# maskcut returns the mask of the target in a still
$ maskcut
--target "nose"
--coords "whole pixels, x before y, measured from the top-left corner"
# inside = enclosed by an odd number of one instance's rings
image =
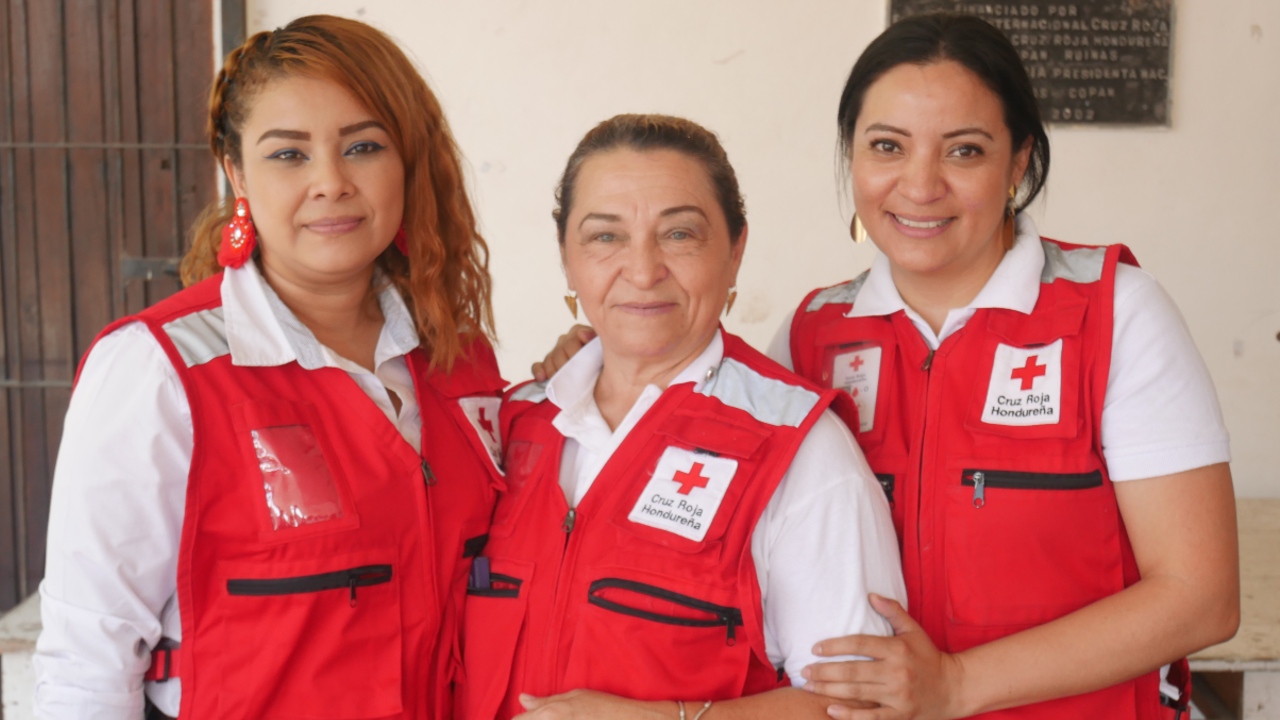
[[[669,273],[665,263],[665,258],[660,245],[656,238],[652,236],[646,236],[638,242],[632,243],[627,254],[626,277],[636,288],[647,289],[657,285],[666,278]]]
[[[943,176],[941,159],[923,154],[918,154],[909,160],[897,185],[898,193],[918,206],[927,205],[941,198],[946,192],[946,184]]]
[[[343,156],[330,153],[316,153],[312,158],[310,163],[311,177],[311,194],[313,198],[338,199],[354,193],[354,188]]]

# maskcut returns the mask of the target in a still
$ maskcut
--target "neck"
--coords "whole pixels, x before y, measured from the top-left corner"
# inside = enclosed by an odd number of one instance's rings
[[[939,333],[948,314],[951,310],[967,306],[975,299],[992,276],[1007,252],[1003,240],[997,239],[996,243],[988,244],[990,250],[969,261],[926,273],[917,273],[891,265],[890,270],[893,281],[904,302],[925,320],[935,334]]]
[[[372,371],[377,342],[384,319],[376,294],[371,291],[373,272],[372,265],[365,271],[337,281],[320,284],[301,281],[273,271],[264,265],[263,276],[271,287],[299,321],[309,329],[319,342],[344,357]]]
[[[604,347],[603,366],[594,390],[594,398],[603,418],[612,430],[618,427],[648,385],[654,385],[664,390],[683,371],[706,350],[714,337],[714,331],[711,335],[691,349],[658,358],[645,358],[625,357],[612,354]]]

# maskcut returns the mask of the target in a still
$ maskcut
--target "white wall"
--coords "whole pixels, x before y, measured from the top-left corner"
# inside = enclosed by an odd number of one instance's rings
[[[596,122],[617,113],[653,111],[688,116],[719,133],[737,170],[748,204],[750,243],[729,328],[761,348],[807,289],[849,278],[867,266],[874,250],[849,243],[847,202],[836,180],[834,117],[844,78],[860,50],[884,27],[884,0],[780,2],[769,0],[646,0],[642,2],[583,0],[481,0],[474,2],[394,0],[248,0],[250,31],[280,26],[301,13],[327,12],[363,19],[391,33],[411,52],[441,99],[471,169],[475,199],[491,249],[502,368],[509,380],[520,380],[571,321],[561,299],[563,285],[550,213],[554,183],[577,139]],[[1066,127],[1052,128],[1053,161],[1047,197],[1032,211],[1045,235],[1088,244],[1126,242],[1177,300],[1214,376],[1233,441],[1238,495],[1280,497],[1280,218],[1280,112],[1280,3],[1275,0],[1182,0],[1175,9],[1172,128],[1109,129]]]

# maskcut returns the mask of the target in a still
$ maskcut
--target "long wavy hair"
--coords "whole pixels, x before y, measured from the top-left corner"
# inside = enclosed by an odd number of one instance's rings
[[[478,231],[474,214],[465,189],[460,154],[437,99],[410,61],[389,36],[359,21],[324,15],[297,18],[281,29],[256,33],[228,55],[210,93],[208,129],[211,148],[220,168],[227,157],[239,168],[242,162],[241,132],[256,96],[274,79],[292,75],[328,80],[348,90],[387,130],[405,165],[404,224],[408,242],[407,257],[391,246],[375,262],[402,295],[415,321],[421,342],[433,365],[448,369],[467,345],[480,336],[494,338],[487,245]],[[188,286],[222,270],[216,259],[223,225],[232,217],[233,196],[208,206],[191,228],[191,246],[180,266],[182,281]]]

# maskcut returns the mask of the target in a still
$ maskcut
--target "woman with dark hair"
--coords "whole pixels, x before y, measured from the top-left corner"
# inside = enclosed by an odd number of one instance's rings
[[[822,643],[821,653],[864,654],[875,662],[813,665],[806,674],[816,690],[879,702],[888,710],[832,712],[848,718],[958,718],[1009,708],[982,717],[1155,719],[1187,701],[1186,654],[1232,636],[1238,623],[1238,569],[1228,441],[1211,380],[1174,304],[1124,246],[1084,247],[1041,238],[1023,209],[1043,188],[1049,165],[1049,145],[1029,80],[1014,48],[1000,32],[976,17],[937,15],[900,20],[869,45],[850,72],[839,110],[840,142],[849,160],[857,219],[880,252],[870,270],[852,281],[809,294],[770,353],[820,385],[853,391],[861,413],[857,436],[875,473],[890,480],[907,584],[909,616],[893,602],[876,601],[897,632],[896,638],[848,638]]]
[[[460,718],[689,718],[824,717],[829,700],[794,688],[816,642],[853,626],[853,632],[888,635],[889,627],[867,603],[867,592],[903,594],[891,521],[883,494],[835,411],[853,410],[845,395],[806,383],[719,328],[720,313],[731,307],[747,234],[745,212],[733,169],[714,134],[687,120],[659,115],[622,115],[603,122],[585,136],[570,158],[560,184],[555,216],[571,309],[583,308],[599,335],[549,382],[522,385],[507,394],[502,418],[507,470],[484,553],[476,559],[465,611]]]
[[[1086,247],[1043,239],[1022,211],[1042,190],[1049,167],[1049,145],[1032,88],[1015,50],[1001,32],[975,17],[941,14],[903,19],[869,44],[850,73],[839,111],[840,142],[852,175],[855,238],[870,237],[880,252],[869,271],[846,283],[811,292],[779,332],[769,355],[821,387],[847,390],[858,406],[858,420],[851,427],[890,500],[903,558],[909,610],[880,597],[871,601],[896,629],[894,638],[859,636],[823,641],[816,653],[868,656],[872,661],[813,664],[803,673],[817,693],[878,703],[878,709],[829,708],[831,716],[861,720],[911,718],[1152,719],[1183,712],[1187,699],[1186,654],[1231,637],[1239,621],[1238,563],[1228,441],[1211,380],[1174,304],[1124,246]],[[573,332],[546,364],[552,367],[573,349]]]
[[[43,625],[36,656],[36,713],[43,718],[139,718],[173,716],[188,718],[448,718],[466,573],[487,529],[498,477],[496,422],[502,382],[488,342],[492,326],[487,258],[465,191],[458,152],[437,101],[407,57],[388,36],[360,22],[313,15],[253,36],[229,55],[211,90],[209,124],[211,147],[234,191],[198,220],[182,269],[186,290],[104,330],[84,360],[69,409],[53,487],[46,577],[41,586]]]

